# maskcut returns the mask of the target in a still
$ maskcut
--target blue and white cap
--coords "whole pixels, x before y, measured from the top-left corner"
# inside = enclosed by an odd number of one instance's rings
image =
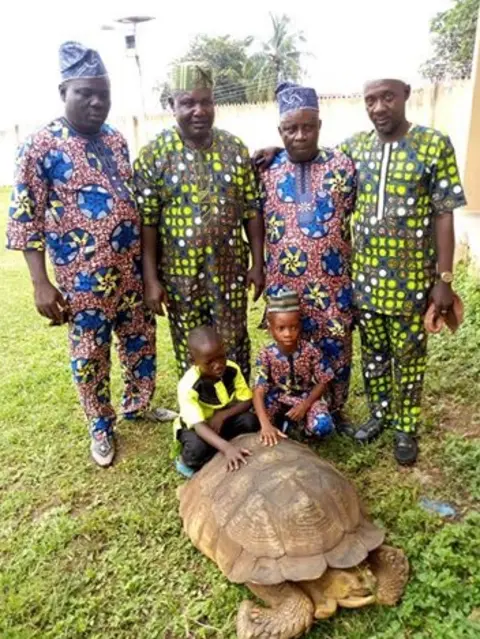
[[[72,41],[64,42],[60,47],[59,52],[60,69],[62,81],[81,78],[89,79],[87,78],[107,77],[108,75],[106,68],[98,52],[85,46],[80,43]]]
[[[291,112],[301,110],[311,110],[319,112],[319,101],[315,89],[308,87],[304,87],[294,83],[288,82],[280,83],[276,90],[276,96],[280,114],[280,118]]]

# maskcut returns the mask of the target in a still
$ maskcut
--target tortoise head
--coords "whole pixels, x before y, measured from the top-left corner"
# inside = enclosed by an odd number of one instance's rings
[[[377,580],[367,564],[364,561],[362,564],[354,568],[343,570],[337,570],[335,569],[330,571],[330,582],[325,592],[326,596],[337,601],[342,607],[351,608],[358,608],[375,602],[376,599],[375,594],[377,587]]]

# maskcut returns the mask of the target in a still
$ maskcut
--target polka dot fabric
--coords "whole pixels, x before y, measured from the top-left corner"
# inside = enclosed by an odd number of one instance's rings
[[[394,317],[383,314],[378,314],[368,311],[361,311],[359,322],[362,347],[363,376],[371,415],[389,425],[393,425],[396,429],[410,433],[415,432],[419,424],[421,409],[421,400],[424,376],[426,368],[427,338],[422,315],[416,314],[410,317],[398,316]]]
[[[255,178],[247,148],[240,140],[227,132],[214,129],[212,146],[205,150],[193,149],[185,145],[176,127],[164,131],[154,140],[142,149],[134,165],[134,180],[137,200],[144,226],[158,226],[159,236],[159,272],[168,292],[170,325],[180,376],[191,366],[185,339],[191,329],[202,324],[214,324],[224,339],[229,357],[238,364],[247,380],[249,376],[249,344],[246,323],[247,296],[246,277],[248,262],[248,247],[243,238],[243,223],[257,214],[259,202]]]
[[[466,204],[451,140],[439,132],[423,126],[413,126],[402,140],[391,144],[383,144],[375,132],[360,133],[341,145],[341,150],[351,157],[356,164],[358,179],[357,197],[353,220],[353,280],[355,301],[357,307],[391,315],[407,315],[425,311],[429,291],[435,278],[436,260],[433,225],[435,215],[451,211]]]

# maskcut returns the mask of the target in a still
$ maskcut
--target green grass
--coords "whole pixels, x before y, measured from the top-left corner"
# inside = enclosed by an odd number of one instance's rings
[[[30,284],[21,255],[1,249],[0,416],[0,636],[4,639],[36,638],[171,639],[214,637],[233,638],[236,607],[247,591],[228,583],[212,563],[196,552],[181,531],[174,491],[179,482],[170,461],[171,427],[146,424],[120,423],[120,455],[114,467],[100,471],[89,461],[87,432],[70,377],[65,328],[50,328],[34,311]],[[480,515],[474,510],[480,497],[478,438],[480,418],[480,287],[465,267],[459,270],[458,288],[467,302],[467,318],[456,336],[444,335],[431,339],[420,462],[415,469],[399,470],[392,461],[390,432],[369,448],[358,449],[352,443],[334,438],[318,447],[320,453],[337,464],[356,484],[374,519],[386,527],[390,542],[407,550],[413,572],[403,602],[393,609],[375,607],[358,611],[343,611],[332,620],[317,625],[309,637],[371,639],[376,638],[455,639],[479,636],[480,573]],[[159,365],[157,403],[174,406],[175,380],[172,351],[165,321],[158,322]],[[461,512],[458,521],[447,523],[419,508],[418,499],[422,495],[455,503]],[[358,366],[355,369],[350,412],[359,420],[365,415]],[[254,347],[265,338],[256,328],[262,311],[258,306],[250,312]],[[114,399],[120,397],[120,372],[115,362],[113,377]],[[7,196],[0,194],[3,233]]]

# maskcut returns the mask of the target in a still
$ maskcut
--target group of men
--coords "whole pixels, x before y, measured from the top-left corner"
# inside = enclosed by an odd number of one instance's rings
[[[169,419],[173,415],[165,409],[150,410],[156,375],[155,315],[167,312],[180,376],[189,368],[187,334],[199,325],[214,325],[225,343],[228,358],[236,362],[248,380],[250,372],[250,346],[247,328],[247,289],[253,285],[255,298],[293,289],[300,296],[304,337],[320,348],[323,366],[332,370],[331,409],[337,429],[366,444],[391,425],[396,429],[394,452],[399,463],[413,463],[417,456],[416,430],[419,418],[427,339],[423,318],[430,300],[441,315],[452,306],[453,209],[466,204],[450,139],[431,128],[409,124],[404,113],[411,88],[399,79],[382,79],[365,85],[365,105],[375,130],[355,135],[335,150],[319,147],[320,120],[318,99],[315,90],[284,83],[277,91],[283,149],[273,148],[258,152],[253,163],[241,139],[214,127],[213,72],[202,62],[178,64],[172,77],[171,105],[177,123],[142,148],[132,170],[125,138],[105,123],[110,109],[110,86],[107,71],[98,53],[72,41],[60,47],[61,93],[65,114],[28,138],[19,151],[7,234],[9,248],[23,251],[31,274],[37,311],[55,324],[68,323],[72,372],[89,425],[92,457],[101,466],[108,466],[114,459],[116,414],[110,400],[110,354],[112,334],[116,334],[125,383],[122,412],[125,419]],[[355,432],[342,411],[348,395],[352,350],[351,333],[356,321],[360,329],[364,378],[371,418]],[[49,279],[44,258],[47,249],[53,264],[56,286]]]

